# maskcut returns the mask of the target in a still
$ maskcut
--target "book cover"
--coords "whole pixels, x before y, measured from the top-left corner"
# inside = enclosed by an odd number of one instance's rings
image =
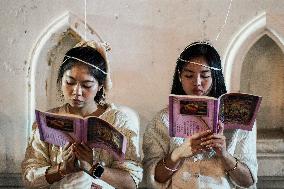
[[[257,113],[259,110],[262,98],[262,97],[249,94],[239,93],[229,93],[221,96],[219,101],[220,105],[219,114],[219,119],[224,123],[225,129],[235,129],[252,130],[253,125],[255,121]]]
[[[39,129],[40,139],[45,142],[59,146],[64,146],[67,142],[71,142],[75,141],[80,143],[83,142],[87,143],[90,147],[95,148],[101,148],[106,150],[113,154],[117,159],[121,161],[125,158],[126,146],[127,141],[126,137],[110,124],[102,119],[98,117],[92,116],[84,118],[75,115],[67,114],[59,114],[46,112],[35,110],[36,115],[36,119]]]
[[[218,121],[221,120],[224,124],[224,129],[236,129],[251,130],[255,121],[257,112],[258,112],[262,98],[259,96],[241,93],[229,93],[222,95],[219,99],[211,97],[205,96],[179,95],[169,95],[169,133],[171,137],[180,137],[184,138],[189,137],[196,133],[204,131],[209,129],[216,133],[218,132]]]

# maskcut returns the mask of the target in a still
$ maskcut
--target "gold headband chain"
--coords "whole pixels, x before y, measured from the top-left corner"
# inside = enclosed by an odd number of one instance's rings
[[[179,60],[185,62],[197,65],[205,67],[213,70],[219,71],[222,69],[219,68],[211,67],[200,63],[187,60],[186,60],[179,58],[178,57]]]
[[[107,73],[98,67],[89,63],[78,58],[66,55],[64,56],[68,58],[62,63],[62,64],[68,60],[68,59],[72,59],[77,60],[94,68],[100,71],[104,74],[107,75]]]

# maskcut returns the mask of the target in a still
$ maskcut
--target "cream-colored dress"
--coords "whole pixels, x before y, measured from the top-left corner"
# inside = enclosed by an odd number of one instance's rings
[[[93,178],[86,173],[82,171],[65,176],[63,179],[51,185],[46,181],[45,172],[48,167],[60,163],[62,159],[62,148],[54,145],[51,145],[40,140],[37,124],[35,123],[32,130],[32,134],[29,140],[26,151],[25,158],[22,163],[22,172],[24,185],[29,188],[90,188],[94,180]],[[116,108],[113,104],[109,104],[107,110],[101,115],[99,117],[110,123],[126,136],[127,140],[127,147],[125,161],[121,163],[115,160],[114,157],[104,150],[98,150],[97,153],[100,161],[104,162],[106,167],[115,168],[128,171],[137,185],[141,180],[143,171],[140,164],[139,145],[139,128],[133,128],[131,122],[126,115]],[[68,105],[66,104],[61,107],[56,108],[50,111],[52,112],[63,113],[69,113]]]
[[[193,158],[186,159],[179,170],[165,183],[159,183],[155,181],[154,176],[155,168],[157,163],[181,144],[185,141],[183,138],[176,137],[170,138],[168,130],[169,123],[168,114],[168,109],[166,108],[159,112],[151,122],[146,129],[143,140],[143,150],[144,154],[143,165],[145,178],[144,178],[147,184],[147,188],[160,188],[185,189],[189,188],[193,189],[197,188],[208,189],[221,189],[238,188],[234,181],[225,174],[221,161],[217,157],[213,156],[213,158],[205,158],[201,161],[197,161]],[[236,157],[249,168],[256,183],[257,177],[257,168],[258,168],[256,156],[256,128],[255,124],[253,130],[249,132],[242,130],[233,130],[225,131],[224,134],[226,136],[227,150],[229,153]],[[255,188],[255,183],[254,185],[250,188]]]

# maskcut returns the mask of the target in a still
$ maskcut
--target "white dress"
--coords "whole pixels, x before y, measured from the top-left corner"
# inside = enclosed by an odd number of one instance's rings
[[[166,108],[158,113],[150,123],[146,129],[143,140],[143,150],[144,154],[143,165],[146,184],[147,184],[147,188],[179,188],[183,189],[192,188],[221,189],[238,188],[238,187],[231,178],[226,175],[223,167],[219,158],[215,157],[211,158],[206,158],[200,161],[196,161],[192,158],[185,159],[185,161],[177,172],[173,174],[172,178],[165,183],[155,182],[154,175],[156,164],[181,144],[185,141],[183,138],[176,137],[170,138],[168,130],[169,123],[168,114],[168,109]],[[253,130],[249,132],[242,130],[228,130],[224,132],[225,137],[226,135],[227,150],[230,154],[237,158],[248,167],[254,179],[255,183],[251,188],[255,188],[255,184],[257,180],[257,170],[258,168],[256,156],[256,126],[255,124]]]
[[[83,171],[67,175],[59,181],[51,185],[46,181],[45,172],[48,167],[52,165],[56,165],[62,161],[62,149],[57,146],[49,144],[40,140],[40,138],[36,122],[33,126],[32,133],[27,146],[25,157],[22,163],[22,173],[24,185],[28,188],[72,188],[81,189],[90,188],[94,180],[93,178]],[[114,157],[104,150],[98,150],[99,158],[100,161],[104,162],[106,167],[121,169],[130,173],[137,186],[142,179],[143,171],[140,164],[139,145],[139,135],[138,128],[133,128],[131,122],[126,115],[116,108],[113,104],[109,104],[107,110],[101,115],[99,117],[113,125],[115,127],[127,137],[127,147],[125,161],[121,163],[115,160]],[[61,107],[55,108],[50,112],[65,113],[69,113],[68,105],[66,104]]]

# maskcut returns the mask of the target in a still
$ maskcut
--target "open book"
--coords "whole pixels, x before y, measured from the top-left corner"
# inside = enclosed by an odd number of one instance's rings
[[[217,99],[212,97],[204,96],[178,95],[169,95],[169,133],[171,137],[181,137],[185,138],[190,136],[196,133],[201,132],[207,130],[211,130],[215,133],[219,132],[218,131],[218,121],[221,120],[224,124],[224,129],[235,129],[252,130],[253,125],[255,121],[257,112],[258,112],[262,97],[248,94],[240,93],[228,93],[224,94]]]
[[[41,140],[54,145],[63,146],[68,142],[76,141],[80,143],[83,142],[87,143],[90,147],[95,148],[101,148],[107,150],[114,155],[117,159],[121,161],[125,158],[126,146],[127,141],[125,136],[110,124],[100,118],[93,116],[85,117],[85,118],[71,114],[60,114],[38,111],[40,110],[35,110],[36,115],[36,119],[38,126]]]

